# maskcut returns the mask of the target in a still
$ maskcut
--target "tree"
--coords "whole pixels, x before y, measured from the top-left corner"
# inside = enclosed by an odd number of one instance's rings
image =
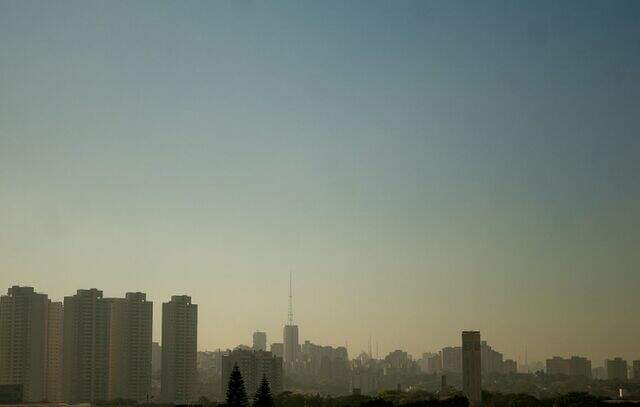
[[[264,374],[260,385],[256,393],[254,399],[253,407],[273,407],[274,403],[272,395],[270,389],[269,382]]]
[[[244,381],[237,365],[235,364],[231,373],[227,390],[226,395],[226,405],[229,407],[248,407],[249,404],[244,384]]]

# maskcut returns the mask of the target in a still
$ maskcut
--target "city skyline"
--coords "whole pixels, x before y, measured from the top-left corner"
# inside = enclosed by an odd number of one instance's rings
[[[270,346],[274,344],[284,345],[286,336],[287,328],[295,328],[294,340],[294,344],[297,343],[296,350],[289,351],[292,356],[296,359],[298,358],[297,354],[300,350],[301,345],[307,342],[317,341],[317,338],[310,338],[299,334],[298,329],[298,325],[290,325],[293,319],[291,311],[292,295],[288,296],[289,304],[286,320],[280,327],[280,336],[270,336],[269,331],[260,330],[254,331],[246,336],[245,340],[231,344],[208,346],[200,346],[198,339],[196,337],[197,348],[197,352],[228,350],[241,349],[238,347],[245,347],[245,349],[262,350],[267,351]],[[509,354],[505,349],[498,345],[504,353],[500,353],[500,361],[508,359],[515,360],[519,368],[528,368],[532,366],[526,366],[527,358],[529,363],[533,363],[544,366],[545,359],[547,364],[545,370],[549,370],[549,363],[556,360],[569,362],[576,359],[580,360],[586,358],[594,367],[602,367],[606,368],[606,361],[615,359],[623,359],[631,363],[640,360],[637,355],[640,351],[633,353],[629,356],[611,353],[601,360],[595,358],[590,355],[581,353],[573,350],[565,354],[549,354],[544,356],[540,359],[529,359],[525,348],[524,352],[524,356]],[[438,354],[442,353],[444,360],[442,359],[443,369],[456,372],[462,372],[462,348],[453,341],[431,349],[423,349],[415,353],[409,352],[415,362],[426,354],[430,354],[434,351]],[[352,358],[357,358],[359,354],[364,353],[375,359],[379,359],[379,355],[386,355],[394,352],[394,351],[407,350],[406,346],[401,345],[384,348],[380,352],[379,341],[375,340],[375,354],[372,349],[372,339],[371,335],[368,339],[368,348],[356,349],[349,346],[349,340],[342,344],[335,342],[322,342],[323,344],[331,346],[344,347]],[[133,300],[138,301],[141,297],[143,303],[154,304],[154,300],[147,300],[148,293],[142,292],[132,292],[128,291],[121,296],[109,296],[103,295],[102,290],[93,287],[89,289],[78,289],[78,294],[81,292],[98,292],[100,296],[99,298],[106,303],[118,305],[126,301]],[[45,291],[39,290],[35,287],[27,286],[14,285],[8,288],[8,292],[15,290],[32,290],[31,292],[49,299],[49,301],[55,305],[62,305],[62,302],[54,300]],[[161,304],[172,304],[176,299],[180,300],[187,299],[188,303],[191,304],[191,297],[187,295],[172,295],[169,302],[165,303],[165,300],[161,300]],[[255,349],[256,334],[264,335],[266,347],[261,349]],[[455,356],[461,358],[456,362],[452,360],[447,363],[445,353],[459,351],[461,355]],[[163,318],[162,313],[163,307],[154,307],[150,306],[154,313],[160,308],[160,322],[153,322],[153,326],[159,324],[161,331]],[[553,365],[552,372],[567,374],[572,374],[568,365],[566,372],[561,368],[557,368]],[[152,335],[148,342],[162,345],[161,336],[157,337]],[[499,338],[490,338],[493,345],[501,343]],[[198,338],[200,329],[197,322],[195,326]],[[283,358],[286,366],[288,358],[284,356],[287,352],[283,352]],[[478,332],[460,330],[464,333],[467,332]],[[151,308],[147,311],[151,316]],[[482,341],[484,347],[487,341]],[[151,359],[151,354],[149,354],[149,364]],[[486,348],[491,352],[491,347]],[[588,369],[590,375],[592,370]],[[529,372],[534,373],[535,369]],[[154,319],[153,316],[148,319]],[[454,357],[453,355],[448,358]],[[485,362],[484,356],[483,363]]]
[[[543,364],[520,367],[483,340],[479,331],[461,331],[460,346],[446,347],[435,353],[426,351],[419,359],[398,348],[382,358],[373,355],[371,344],[368,354],[363,352],[350,359],[347,347],[321,345],[307,340],[300,344],[297,325],[293,325],[292,298],[290,294],[288,316],[283,333],[283,343],[274,343],[267,352],[265,332],[253,333],[254,346],[239,345],[233,349],[198,352],[198,307],[189,296],[174,295],[169,302],[162,302],[162,337],[160,345],[152,340],[152,304],[143,292],[127,292],[125,297],[105,297],[99,289],[78,289],[75,295],[64,297],[64,303],[52,301],[46,293],[38,292],[32,287],[12,286],[0,298],[0,389],[4,401],[10,398],[13,402],[88,403],[123,400],[130,404],[152,401],[185,405],[197,401],[232,399],[235,391],[258,394],[258,387],[281,396],[302,390],[305,394],[374,395],[393,385],[397,395],[428,390],[433,391],[439,380],[438,398],[442,400],[457,395],[466,398],[470,407],[485,405],[483,393],[487,389],[488,403],[496,390],[505,389],[510,392],[526,383],[530,387],[526,393],[555,395],[568,384],[572,387],[590,388],[589,392],[609,396],[626,385],[634,395],[640,384],[640,359],[629,361],[619,357],[605,360],[605,366],[593,368],[591,360],[579,356],[550,358]]]
[[[98,288],[108,298],[142,291],[153,304],[153,340],[161,339],[161,305],[176,295],[189,296],[198,307],[198,349],[212,349],[251,344],[253,331],[265,331],[270,343],[283,342],[283,326],[287,320],[289,272],[293,272],[297,340],[348,347],[351,355],[369,348],[370,337],[382,355],[400,348],[415,356],[459,343],[461,330],[477,330],[497,349],[518,362],[586,355],[596,367],[613,358],[639,359],[640,222],[640,54],[638,50],[640,1],[433,2],[427,1],[277,2],[125,2],[0,0],[0,287],[31,286],[58,302],[82,289]]]

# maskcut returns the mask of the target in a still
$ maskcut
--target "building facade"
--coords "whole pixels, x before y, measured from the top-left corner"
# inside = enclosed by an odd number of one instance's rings
[[[103,297],[103,292],[94,288],[78,290],[76,295],[65,297],[64,302],[63,357],[63,399],[68,402],[91,402],[108,400],[109,394],[109,356],[109,304]]]
[[[632,363],[632,367],[633,379],[636,381],[640,381],[640,360],[634,360]]]
[[[228,386],[230,375],[234,365],[237,365],[242,375],[248,397],[252,399],[256,392],[264,376],[269,383],[272,394],[277,394],[283,391],[283,362],[282,358],[274,356],[271,352],[264,351],[242,350],[235,350],[226,354],[222,355],[222,385],[221,394],[225,394]]]
[[[284,356],[284,344],[282,343],[272,343],[270,349],[270,350],[274,355],[275,356],[283,358]]]
[[[109,350],[109,400],[119,398],[140,401],[146,401],[149,396],[151,383],[152,321],[153,306],[152,302],[146,301],[146,294],[137,292],[126,294],[125,298],[111,298],[106,300],[110,305]]]
[[[481,341],[481,354],[482,372],[483,374],[502,373],[503,371],[503,354],[495,350],[490,346],[488,345],[486,341]]]
[[[286,370],[295,368],[298,359],[299,341],[299,333],[297,325],[285,325],[283,331],[283,358],[285,369]]]
[[[463,392],[467,397],[471,407],[479,406],[481,403],[481,375],[482,371],[481,358],[481,344],[479,331],[462,331],[462,362],[463,384]]]
[[[27,402],[39,402],[46,399],[47,333],[48,306],[49,302],[46,294],[36,293],[32,287],[13,286],[9,288],[6,295],[0,297],[0,385],[22,385],[22,399]]]
[[[442,371],[450,373],[462,373],[462,347],[446,347],[441,350],[442,362]]]
[[[566,359],[555,355],[553,358],[546,360],[546,372],[550,375],[562,375],[576,377],[592,378],[592,374],[591,361],[584,357],[576,356]]]
[[[517,367],[517,362],[511,359],[505,359],[503,363],[503,373],[508,374],[514,374],[518,372]]]
[[[265,332],[258,331],[253,333],[253,350],[258,351],[267,351],[267,337],[266,332]]]
[[[185,404],[195,401],[197,381],[197,304],[192,304],[190,296],[172,296],[171,301],[163,304],[162,317],[162,344],[161,393],[161,399],[166,402]]]
[[[617,356],[614,360],[605,359],[605,369],[607,373],[607,379],[610,380],[626,381],[628,377],[628,368],[627,361]]]

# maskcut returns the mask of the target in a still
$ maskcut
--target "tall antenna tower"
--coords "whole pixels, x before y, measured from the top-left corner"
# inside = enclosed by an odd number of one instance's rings
[[[292,291],[292,273],[290,270],[290,279],[289,296],[288,317],[288,325],[294,325],[293,314]]]

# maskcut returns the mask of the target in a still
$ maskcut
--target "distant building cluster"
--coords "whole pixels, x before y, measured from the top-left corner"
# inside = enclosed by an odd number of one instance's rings
[[[578,377],[591,378],[592,374],[591,361],[584,357],[574,356],[566,359],[558,356],[546,360],[546,372],[550,375],[562,375]]]
[[[380,358],[372,354],[371,338],[368,352],[363,351],[351,361],[346,346],[319,345],[306,340],[301,344],[299,326],[294,323],[290,294],[289,317],[283,327],[282,341],[269,344],[265,331],[253,332],[251,346],[239,345],[234,349],[199,352],[197,348],[198,322],[198,307],[189,296],[179,295],[162,304],[162,343],[152,342],[153,305],[142,292],[129,292],[122,298],[105,298],[99,289],[82,289],[58,303],[29,287],[12,286],[0,299],[0,397],[28,402],[81,403],[122,399],[140,402],[153,401],[191,405],[202,396],[222,400],[233,369],[237,366],[243,378],[247,392],[252,397],[265,377],[275,395],[287,388],[285,376],[293,390],[313,393],[374,395],[385,389],[407,390],[428,376],[430,383],[437,383],[439,396],[447,397],[459,389],[467,396],[471,407],[481,405],[482,378],[488,376],[487,387],[503,376],[505,381],[537,376],[517,373],[546,371],[547,376],[565,376],[589,380],[640,381],[640,359],[630,363],[619,357],[605,360],[604,365],[593,368],[590,360],[583,356],[552,357],[544,364],[526,362],[522,367],[482,340],[479,331],[463,331],[459,346],[447,346],[436,352],[425,352],[418,360],[399,348]]]
[[[463,367],[463,348],[459,346],[454,347],[444,347],[438,353],[425,352],[419,362],[421,370],[426,373],[431,374],[462,373]],[[486,375],[490,374],[517,373],[517,363],[511,359],[503,360],[503,354],[495,350],[484,341],[480,343],[481,355],[481,373]]]

